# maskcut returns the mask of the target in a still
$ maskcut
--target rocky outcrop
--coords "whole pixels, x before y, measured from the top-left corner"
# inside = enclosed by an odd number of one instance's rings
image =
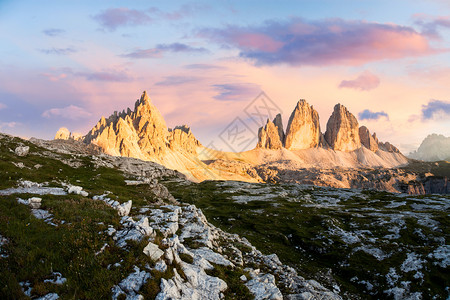
[[[371,151],[376,152],[378,149],[378,142],[371,136],[369,131],[367,127],[363,126],[362,125],[359,129],[359,133],[361,144]]]
[[[450,137],[446,137],[443,135],[434,134],[430,134],[424,139],[418,149],[408,155],[410,158],[427,161],[436,161],[445,160],[450,161]]]
[[[328,144],[332,149],[340,151],[352,151],[357,149],[361,147],[358,122],[354,115],[349,112],[346,107],[338,103],[334,108],[334,110],[330,118],[327,123],[327,129],[325,135],[325,139]]]
[[[284,135],[281,120],[281,115],[277,115],[273,122],[268,119],[266,125],[263,127],[259,128],[258,135],[258,139],[257,148],[274,149],[281,149],[283,146],[283,139]],[[277,122],[278,126],[274,124]]]
[[[318,147],[321,141],[321,136],[322,136],[320,128],[319,117],[318,112],[303,99],[297,102],[297,104],[289,119],[286,132],[285,145],[286,149],[305,149]]]
[[[61,127],[57,132],[54,138],[55,139],[57,139],[68,140],[70,135],[70,131],[65,127]]]
[[[190,128],[186,125],[178,126],[173,129],[169,129],[169,137],[168,135],[169,148],[176,151],[181,150],[186,151],[190,153],[196,154],[197,147],[201,146],[200,142],[198,141],[192,133]]]
[[[379,149],[380,149],[384,151],[395,153],[401,153],[400,150],[390,143],[388,142],[379,142],[378,145]]]
[[[278,134],[283,145],[284,145],[285,139],[285,134],[284,132],[281,114],[277,114],[273,121],[274,125],[276,126],[278,130]]]
[[[383,151],[394,153],[401,153],[400,150],[390,143],[388,142],[380,142],[377,137],[375,132],[372,136],[373,139],[378,146],[378,150],[379,149]]]
[[[84,143],[92,143],[101,147],[105,153],[118,156],[134,157],[146,160],[154,160],[162,157],[170,150],[192,153],[195,153],[196,148],[201,145],[198,141],[192,134],[188,126],[177,127],[173,130],[168,130],[165,122],[160,112],[151,102],[145,90],[140,99],[136,101],[133,112],[130,108],[119,113],[117,111],[108,118],[102,117],[99,121],[84,138]]]
[[[60,139],[61,140],[75,140],[77,141],[82,139],[82,135],[78,133],[73,133],[69,131],[66,127],[61,127],[57,132],[55,135],[54,139],[56,140]]]

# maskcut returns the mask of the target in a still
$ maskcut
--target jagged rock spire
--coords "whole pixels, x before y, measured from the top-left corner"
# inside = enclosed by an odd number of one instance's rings
[[[328,144],[332,149],[342,151],[352,151],[357,149],[361,147],[358,122],[355,116],[348,111],[346,107],[340,104],[334,106],[334,110],[327,123],[327,129],[325,135],[325,139]]]
[[[103,116],[100,120],[84,138],[85,143],[93,143],[103,148],[104,152],[114,155],[118,155],[134,157],[144,159],[149,159],[157,157],[161,157],[166,153],[168,149],[180,151],[194,152],[196,148],[200,144],[190,131],[187,126],[181,127],[176,127],[172,132],[168,130],[164,119],[158,109],[152,104],[146,91],[144,91],[139,99],[137,100],[133,111],[129,108],[119,113],[116,112],[106,119]]]
[[[268,118],[266,125],[263,127],[259,128],[258,135],[258,141],[257,148],[276,149],[281,149],[283,146],[283,140],[284,134],[282,126],[281,115],[278,114],[272,122]]]
[[[317,147],[320,145],[322,133],[320,129],[319,116],[316,110],[303,99],[300,99],[297,104],[289,119],[286,132],[285,143],[285,147],[288,149],[305,149]]]

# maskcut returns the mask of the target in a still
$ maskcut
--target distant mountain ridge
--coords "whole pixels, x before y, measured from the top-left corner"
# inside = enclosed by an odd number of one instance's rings
[[[450,137],[446,137],[440,134],[430,134],[424,139],[419,147],[416,151],[411,152],[408,156],[413,159],[421,160],[426,161],[441,161],[443,160],[450,161]]]
[[[107,118],[102,117],[92,129],[83,137],[76,136],[64,128],[60,129],[54,139],[77,139],[85,143],[99,146],[107,155],[132,157],[156,162],[169,168],[177,170],[188,176],[191,180],[200,181],[208,179],[237,180],[253,182],[263,181],[266,176],[255,171],[258,166],[270,166],[277,168],[294,170],[300,168],[355,168],[378,167],[390,168],[406,164],[409,160],[389,143],[380,143],[375,134],[371,135],[367,128],[359,126],[355,116],[349,112],[345,106],[337,104],[327,124],[327,131],[323,134],[320,129],[319,114],[304,100],[299,100],[287,124],[286,134],[284,130],[281,115],[277,115],[273,121],[268,120],[266,125],[259,129],[256,149],[238,153],[217,151],[204,147],[195,137],[187,125],[177,126],[173,129],[168,128],[161,114],[144,91],[141,97],[136,101],[133,111],[129,108],[120,112],[115,112]]]
[[[358,121],[354,115],[348,111],[346,107],[340,104],[335,105],[333,112],[327,123],[327,128],[325,133],[321,132],[318,112],[303,99],[297,102],[297,104],[289,119],[285,135],[282,125],[281,115],[279,113],[273,121],[267,120],[267,124],[259,129],[257,148],[274,149],[279,149],[283,147],[289,150],[301,150],[313,148],[323,148],[337,151],[350,152],[359,149],[363,146],[368,149],[376,153],[379,150],[395,153],[401,153],[398,149],[388,142],[383,143],[379,141],[375,133],[371,136],[369,129],[364,126],[359,127]]]

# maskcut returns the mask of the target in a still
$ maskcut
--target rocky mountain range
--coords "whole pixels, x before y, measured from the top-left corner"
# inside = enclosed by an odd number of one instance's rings
[[[297,104],[289,119],[285,135],[283,129],[281,116],[279,113],[273,121],[267,120],[266,126],[259,128],[257,148],[274,149],[280,149],[284,147],[289,150],[299,150],[315,148],[321,148],[338,151],[347,152],[355,151],[363,147],[368,149],[375,153],[379,150],[394,153],[401,153],[398,149],[388,142],[383,143],[379,141],[375,133],[371,135],[369,129],[364,126],[359,127],[358,121],[354,115],[348,111],[346,107],[340,104],[336,105],[327,123],[327,128],[325,133],[321,132],[318,112],[303,99],[297,102]]]
[[[299,100],[290,117],[285,132],[281,115],[278,115],[259,129],[257,145],[254,149],[238,153],[218,151],[204,147],[193,134],[187,125],[177,126],[172,129],[168,128],[161,114],[151,101],[147,93],[143,92],[142,96],[136,101],[133,111],[129,108],[120,112],[115,112],[107,118],[102,117],[94,127],[83,137],[77,137],[64,128],[59,130],[54,139],[71,139],[99,147],[104,153],[115,156],[132,157],[147,161],[152,161],[185,174],[191,181],[216,180],[234,180],[250,182],[293,182],[351,188],[376,188],[399,192],[405,191],[405,186],[422,176],[408,174],[396,180],[386,180],[376,170],[380,168],[396,168],[407,165],[409,161],[395,146],[388,142],[380,142],[375,133],[371,134],[368,128],[359,125],[355,116],[344,106],[340,104],[336,105],[328,121],[325,133],[321,131],[318,112],[304,100]],[[368,181],[357,180],[369,168],[375,177]],[[323,176],[312,176],[320,169]],[[407,188],[406,190],[416,191],[416,188]],[[350,175],[342,176],[343,172]]]
[[[443,135],[434,134],[430,134],[423,140],[421,144],[417,150],[409,154],[408,157],[415,159],[426,161],[439,161],[443,160],[450,161],[450,137],[446,137]]]

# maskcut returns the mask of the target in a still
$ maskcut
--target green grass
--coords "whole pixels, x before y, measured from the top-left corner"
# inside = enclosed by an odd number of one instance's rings
[[[237,192],[230,187],[225,187],[219,182],[210,181],[181,188],[174,182],[169,180],[165,183],[176,198],[184,202],[191,203],[202,209],[210,222],[226,231],[244,236],[255,246],[265,254],[276,253],[283,262],[295,267],[303,277],[317,280],[332,289],[333,280],[328,280],[327,269],[332,275],[343,291],[343,295],[350,298],[358,297],[375,299],[387,296],[382,292],[389,288],[384,277],[389,271],[389,267],[399,267],[406,258],[406,252],[414,252],[424,257],[438,246],[438,238],[450,238],[448,212],[432,210],[433,220],[438,221],[440,230],[434,231],[428,227],[418,224],[417,219],[412,217],[404,216],[405,226],[399,231],[400,238],[391,242],[383,237],[391,233],[388,226],[379,224],[379,218],[363,210],[367,208],[379,213],[394,214],[412,211],[411,206],[416,198],[426,198],[430,196],[402,198],[390,193],[369,190],[340,201],[336,207],[306,206],[305,195],[310,195],[313,203],[325,189],[319,188],[305,189],[296,194],[290,185],[271,185],[273,190],[284,191],[290,195],[288,199],[274,196],[273,201],[251,201],[246,204],[238,204],[231,199],[233,195],[250,195],[249,190]],[[428,262],[424,267],[424,280],[422,284],[412,277],[415,273],[408,273],[400,280],[412,280],[411,290],[424,292],[424,296],[437,294],[445,298],[447,294],[444,287],[450,285],[450,281],[442,268]],[[390,256],[381,261],[363,251],[352,251],[364,243],[370,243],[366,240],[350,244],[345,243],[339,235],[333,235],[328,232],[329,227],[337,227],[348,232],[358,230],[371,230],[367,237],[376,239],[375,245]],[[349,280],[356,276],[361,280],[367,280],[375,285],[373,295],[369,295],[364,284]],[[384,207],[393,201],[407,201],[406,205],[390,209]],[[426,236],[431,237],[425,242],[414,233],[414,229],[421,229]],[[268,185],[254,184],[252,188],[260,188]],[[331,194],[330,198],[339,197]]]
[[[117,247],[114,240],[104,233],[108,224],[120,229],[119,217],[116,211],[101,201],[97,201],[77,195],[66,195],[60,196],[48,195],[38,196],[43,199],[41,208],[49,211],[53,216],[53,221],[57,227],[47,224],[42,220],[36,219],[30,212],[30,208],[17,202],[18,197],[26,199],[36,195],[25,194],[8,196],[0,196],[0,234],[8,239],[8,243],[2,246],[2,254],[7,254],[6,258],[0,258],[0,299],[21,299],[25,297],[18,282],[29,281],[33,287],[32,296],[41,296],[54,291],[62,298],[79,299],[97,299],[110,298],[111,288],[131,273],[135,265],[143,268],[154,264],[142,251],[149,241],[145,239],[138,243],[129,242],[125,250]],[[154,202],[154,197],[148,186],[126,186],[124,173],[115,169],[102,167],[97,169],[89,157],[55,153],[23,140],[1,136],[0,141],[0,189],[15,187],[18,180],[28,180],[39,183],[48,182],[48,186],[59,187],[62,182],[81,186],[89,193],[90,197],[110,191],[109,197],[123,203],[131,199],[134,207],[140,207]],[[68,281],[62,286],[42,282],[53,272],[60,272]],[[144,295],[157,295],[160,281],[149,280],[145,288]],[[26,145],[30,147],[30,153],[24,157],[18,157],[12,152],[18,145]],[[59,160],[76,160],[82,164],[76,168],[63,163]],[[25,164],[25,168],[17,168],[12,162]],[[95,255],[106,243],[108,245],[102,253]],[[120,261],[120,268],[111,266]],[[171,276],[169,272],[158,276]],[[38,170],[34,165],[42,165]]]

